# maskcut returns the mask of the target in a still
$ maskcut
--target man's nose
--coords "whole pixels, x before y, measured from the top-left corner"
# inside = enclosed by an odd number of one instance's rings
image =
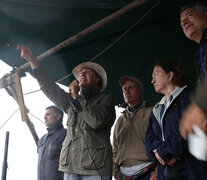
[[[84,72],[80,72],[80,76],[85,76],[85,72],[83,71]]]
[[[182,28],[186,28],[185,27],[189,22],[188,18],[185,18],[182,23]]]
[[[183,23],[183,28],[185,28],[185,27],[188,23],[188,21],[186,19]]]
[[[129,94],[130,90],[131,89],[127,88],[124,90],[124,94]]]

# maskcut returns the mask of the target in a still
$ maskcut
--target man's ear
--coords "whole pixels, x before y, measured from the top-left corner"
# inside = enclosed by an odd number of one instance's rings
[[[174,76],[174,72],[172,71],[170,71],[169,74],[169,79],[171,82]]]
[[[144,90],[142,88],[140,91],[139,89],[141,97],[143,96],[144,92]]]
[[[56,114],[56,115],[58,122],[61,118],[61,115],[60,114]]]
[[[96,84],[99,84],[99,81],[101,81],[101,78],[99,77],[97,77],[95,81],[96,81]]]

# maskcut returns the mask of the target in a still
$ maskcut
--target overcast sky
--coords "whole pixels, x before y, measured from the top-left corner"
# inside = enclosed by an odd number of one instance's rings
[[[0,89],[0,107],[1,111],[0,126],[0,169],[2,174],[2,168],[4,151],[6,131],[9,131],[10,134],[9,139],[8,166],[7,175],[7,180],[21,179],[22,180],[37,180],[37,154],[36,145],[30,132],[25,122],[22,122],[21,118],[20,111],[18,111],[14,114],[10,120],[9,119],[14,112],[19,108],[15,100],[10,96],[8,94],[5,89]],[[38,92],[24,96],[25,101],[25,105],[29,108],[31,114],[37,117],[43,121],[44,113],[46,107],[53,104],[40,90]],[[29,75],[26,76],[28,77],[24,77],[20,80],[22,81],[23,93],[31,92],[31,91],[39,89],[37,82]],[[46,133],[46,129],[44,123],[33,117],[34,116],[29,115],[30,119],[34,123],[36,131],[39,137]],[[5,64],[1,60],[0,65],[0,78],[5,74],[10,72],[11,68]],[[2,128],[2,125],[8,120],[8,121]]]
[[[7,130],[10,133],[9,140],[8,165],[7,176],[7,180],[12,180],[16,179],[20,180],[37,180],[37,156],[36,145],[30,132],[25,122],[22,122],[20,113],[19,108],[17,104],[13,98],[9,96],[5,89],[0,89],[0,110],[1,114],[0,123],[0,170],[2,175],[2,167],[4,154],[5,138]],[[40,138],[43,135],[47,132],[44,124],[39,120],[44,121],[45,108],[53,104],[41,91],[39,91],[34,93],[24,96],[25,104],[30,111],[29,117],[33,123],[35,127],[37,133]],[[27,76],[21,79],[23,91],[23,94],[39,89],[38,83],[28,73]],[[11,68],[0,60],[0,78],[7,73],[11,72]],[[64,126],[66,123],[66,119],[67,115],[65,115],[64,120]],[[68,88],[64,86],[60,86],[67,91]],[[119,116],[121,110],[117,110],[118,116]],[[33,114],[37,118],[32,117]],[[6,123],[3,127],[3,125],[6,121]],[[38,118],[41,120],[36,119]]]

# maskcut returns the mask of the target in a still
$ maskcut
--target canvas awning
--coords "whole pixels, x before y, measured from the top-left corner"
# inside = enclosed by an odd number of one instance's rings
[[[77,1],[73,0],[69,1],[59,0],[55,0],[51,1],[47,0],[1,0],[0,7],[0,23],[1,27],[0,32],[0,59],[13,67],[18,67],[23,65],[25,61],[19,57],[19,53],[16,49],[16,44],[22,44],[30,47],[37,56],[86,28],[130,3],[134,1],[128,0],[123,1],[111,0],[88,0]],[[182,0],[177,1],[171,0],[162,0],[151,12],[117,43],[96,59],[94,61],[101,64],[106,70],[108,75],[108,86],[105,92],[112,94],[115,98],[117,104],[123,101],[121,90],[118,83],[119,77],[123,75],[130,75],[138,77],[144,82],[145,88],[145,99],[153,103],[157,101],[158,97],[154,92],[151,82],[150,84],[153,65],[156,60],[163,59],[172,58],[182,62],[187,66],[195,83],[195,73],[193,64],[195,51],[197,45],[189,40],[185,37],[179,24],[179,10],[181,6],[194,1]],[[41,61],[42,65],[56,81],[69,74],[74,67],[81,62],[90,60],[115,40],[137,21],[159,1],[149,0],[140,6],[112,22],[89,34],[81,39],[50,56]],[[67,85],[73,80],[72,75],[60,83]]]

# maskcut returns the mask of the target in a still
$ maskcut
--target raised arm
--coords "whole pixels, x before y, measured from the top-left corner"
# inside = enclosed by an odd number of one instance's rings
[[[35,56],[33,54],[30,48],[25,46],[18,45],[17,47],[18,48],[16,49],[21,51],[20,56],[22,58],[26,60],[30,63],[32,69],[35,69],[39,67],[39,62]]]
[[[48,73],[44,71],[44,69],[40,67],[39,61],[37,59],[33,54],[30,48],[28,47],[18,45],[17,48],[17,49],[21,51],[20,56],[29,62],[31,66],[32,70],[32,76],[37,80],[39,84],[41,89],[48,98],[57,106],[61,109],[67,112],[68,109],[70,105],[71,99],[69,98],[69,94],[59,87],[49,75]]]

